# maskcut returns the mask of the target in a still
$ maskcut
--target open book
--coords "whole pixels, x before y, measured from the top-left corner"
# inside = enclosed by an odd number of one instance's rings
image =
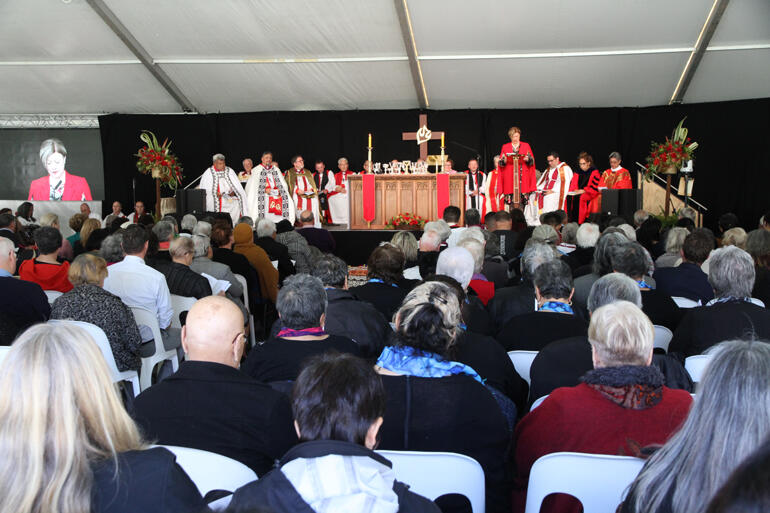
[[[226,291],[230,288],[231,284],[228,280],[221,280],[217,279],[212,276],[205,273],[201,273],[202,276],[207,279],[209,283],[212,290],[212,294],[216,296],[220,292]]]

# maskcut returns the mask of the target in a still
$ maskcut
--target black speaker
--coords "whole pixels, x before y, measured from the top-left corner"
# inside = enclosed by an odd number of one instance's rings
[[[177,202],[177,212],[181,215],[192,213],[203,213],[206,209],[206,191],[199,189],[189,189],[187,190],[177,190],[176,198]]]
[[[609,190],[602,191],[602,196],[601,209],[603,213],[621,217],[625,219],[633,226],[633,216],[636,211],[642,208],[642,191],[638,189],[629,189]]]

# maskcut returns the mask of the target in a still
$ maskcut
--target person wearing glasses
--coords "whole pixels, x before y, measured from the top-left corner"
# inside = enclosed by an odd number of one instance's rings
[[[537,183],[536,191],[530,195],[530,200],[525,209],[525,215],[529,225],[540,225],[540,216],[544,213],[560,210],[566,210],[566,201],[572,178],[573,172],[567,164],[560,161],[558,152],[552,151],[546,156],[549,167],[541,176]]]

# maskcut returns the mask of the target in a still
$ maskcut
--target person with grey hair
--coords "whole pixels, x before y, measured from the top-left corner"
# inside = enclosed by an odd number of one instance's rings
[[[437,230],[434,224],[431,229],[427,226],[432,223],[426,223],[423,233],[418,243],[417,265],[406,269],[403,275],[405,279],[412,280],[419,280],[432,274],[434,274],[442,240],[440,234]]]
[[[436,274],[448,276],[456,280],[465,291],[466,291],[474,273],[474,258],[470,251],[461,247],[455,247],[453,248],[448,248],[439,254],[436,267]]]
[[[599,226],[594,223],[586,222],[579,226],[576,235],[576,249],[569,254],[565,259],[572,269],[574,278],[577,278],[589,273],[591,269],[596,245],[601,235]]]
[[[167,222],[171,224],[173,228],[175,236],[179,234],[179,225],[176,218],[173,215],[169,214],[165,214],[161,220],[162,221]]]
[[[212,295],[212,289],[208,280],[190,267],[194,257],[194,245],[192,239],[185,237],[180,237],[172,241],[169,248],[170,261],[154,267],[163,274],[171,294],[186,297],[193,297],[198,299]],[[218,295],[224,295],[223,291]]]
[[[277,241],[277,228],[275,223],[268,219],[262,218],[258,220],[254,236],[254,244],[262,248],[268,256],[270,260],[278,262],[279,281],[279,285],[282,284],[286,277],[297,273],[295,266],[290,256],[289,248],[285,245]]]
[[[118,231],[105,238],[100,249],[100,254],[108,264],[110,264],[122,261],[125,255],[122,246],[122,232]]]
[[[721,342],[711,353],[712,357],[698,386],[697,397],[686,420],[678,431],[650,457],[633,483],[625,500],[619,511],[623,513],[686,513],[705,510],[708,503],[738,465],[766,441],[770,426],[770,346],[763,341],[734,341]],[[744,507],[734,511],[747,511]]]
[[[553,259],[538,266],[533,276],[537,306],[535,311],[513,317],[501,327],[495,338],[507,351],[518,350],[538,351],[551,342],[570,337],[584,335],[588,327],[587,323],[575,314],[571,307],[571,299],[574,292],[571,271],[568,265],[560,259]]]
[[[313,212],[309,210],[305,210],[300,213],[299,218],[301,225],[296,231],[306,239],[309,245],[316,247],[323,253],[332,253],[336,248],[336,242],[334,238],[328,230],[319,227],[315,221],[315,217]]]
[[[693,401],[688,391],[667,388],[664,383],[664,375],[652,365],[654,331],[652,323],[636,305],[622,300],[598,308],[592,315],[588,333],[594,369],[584,375],[580,384],[555,390],[539,406],[524,417],[516,429],[516,478],[514,482],[514,507],[524,504],[530,470],[537,459],[547,454],[564,451],[633,456],[640,457],[644,447],[663,444],[677,431],[685,420]],[[559,496],[552,499],[545,511],[570,511],[579,504],[573,496]]]
[[[635,211],[633,216],[634,226],[636,230],[651,216],[648,212],[642,209],[638,209],[640,210]]]
[[[192,235],[191,242],[194,247],[194,257],[191,262],[190,267],[192,270],[200,274],[205,274],[219,280],[229,281],[230,285],[226,292],[227,296],[239,306],[245,314],[245,317],[248,321],[248,313],[240,299],[243,295],[243,287],[240,281],[236,279],[230,268],[225,264],[218,262],[212,261],[213,253],[209,237],[201,235]]]
[[[682,260],[681,250],[685,239],[690,233],[688,229],[684,227],[673,227],[666,233],[665,248],[665,253],[657,258],[655,261],[656,268],[669,267],[674,267],[679,265]]]
[[[678,213],[678,218],[681,219],[685,218],[690,219],[693,223],[697,223],[697,212],[694,208],[690,207],[683,207]]]
[[[92,201],[92,196],[87,180],[83,177],[70,174],[64,169],[67,156],[67,151],[62,141],[52,138],[42,141],[39,152],[39,157],[48,174],[43,177],[33,180],[30,184],[28,199],[30,201]]]
[[[546,244],[529,240],[525,246],[520,263],[522,278],[520,284],[496,290],[495,295],[488,304],[487,308],[493,323],[495,333],[501,329],[510,319],[520,315],[526,314],[534,311],[536,301],[533,280],[537,267],[556,258],[552,247]]]
[[[195,215],[191,214],[187,214],[183,216],[181,223],[181,228],[180,233],[192,234],[198,221]]]
[[[231,216],[233,224],[245,213],[245,202],[246,194],[234,170],[225,165],[225,155],[218,153],[212,156],[212,166],[205,170],[196,188],[206,191],[206,211],[227,213]]]
[[[207,237],[211,237],[212,228],[212,224],[207,221],[202,220],[197,222],[192,232],[193,235],[202,235]]]
[[[360,346],[360,355],[365,358],[376,358],[385,346],[392,331],[388,322],[378,310],[368,302],[361,301],[348,290],[348,265],[337,256],[326,254],[318,258],[311,274],[320,280],[325,288],[328,301],[324,329],[329,334],[349,337]]]
[[[240,218],[236,224],[246,224],[252,228],[253,229],[255,229],[255,224],[253,218],[249,216],[245,215],[240,217]]]
[[[626,236],[620,233],[604,233],[599,239],[594,249],[592,268],[592,272],[588,274],[577,277],[574,282],[575,292],[573,299],[575,310],[581,312],[585,318],[587,313],[586,306],[587,297],[594,282],[606,274],[613,271],[610,255],[613,247],[630,243]],[[650,280],[650,283],[655,287],[654,280]]]
[[[299,374],[303,361],[314,355],[331,351],[360,355],[359,345],[348,337],[330,334],[325,331],[326,313],[328,301],[327,294],[320,279],[306,274],[297,274],[286,279],[278,294],[276,305],[281,328],[278,333],[252,349],[242,367],[243,372],[264,383],[294,381]]]
[[[495,294],[495,284],[491,281],[483,274],[484,258],[484,244],[472,238],[464,238],[458,245],[458,247],[468,250],[472,256],[474,264],[473,269],[473,275],[469,284],[471,291],[476,294],[480,301],[486,306]]]
[[[599,187],[606,187],[609,189],[632,189],[632,182],[630,172],[621,166],[621,156],[619,152],[613,151],[609,156],[609,163],[610,167],[603,172],[599,185]]]
[[[445,243],[451,235],[451,229],[447,223],[442,219],[439,220],[428,222],[423,226],[424,232],[433,231],[437,233],[441,240],[440,244]]]
[[[161,244],[165,243],[169,243],[173,239],[175,234],[174,227],[171,223],[167,221],[161,220],[153,226],[152,230],[158,240]]]
[[[579,227],[578,223],[571,222],[564,225],[561,230],[561,243],[558,244],[557,249],[562,253],[566,255],[570,254],[576,249],[577,233]]]
[[[755,275],[754,262],[748,253],[734,246],[728,246],[716,250],[712,253],[708,279],[714,291],[715,298],[702,307],[690,309],[684,316],[676,330],[669,346],[669,352],[683,360],[689,356],[700,354],[721,341],[751,337],[770,341],[770,311],[751,302],[751,292],[754,285]]]

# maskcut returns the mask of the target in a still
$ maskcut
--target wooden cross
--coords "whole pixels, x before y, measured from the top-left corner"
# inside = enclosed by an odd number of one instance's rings
[[[420,159],[426,161],[428,156],[428,140],[434,140],[441,139],[445,132],[430,132],[427,126],[427,114],[419,114],[419,129],[415,132],[406,132],[402,133],[402,140],[407,141],[417,141],[420,149]]]

